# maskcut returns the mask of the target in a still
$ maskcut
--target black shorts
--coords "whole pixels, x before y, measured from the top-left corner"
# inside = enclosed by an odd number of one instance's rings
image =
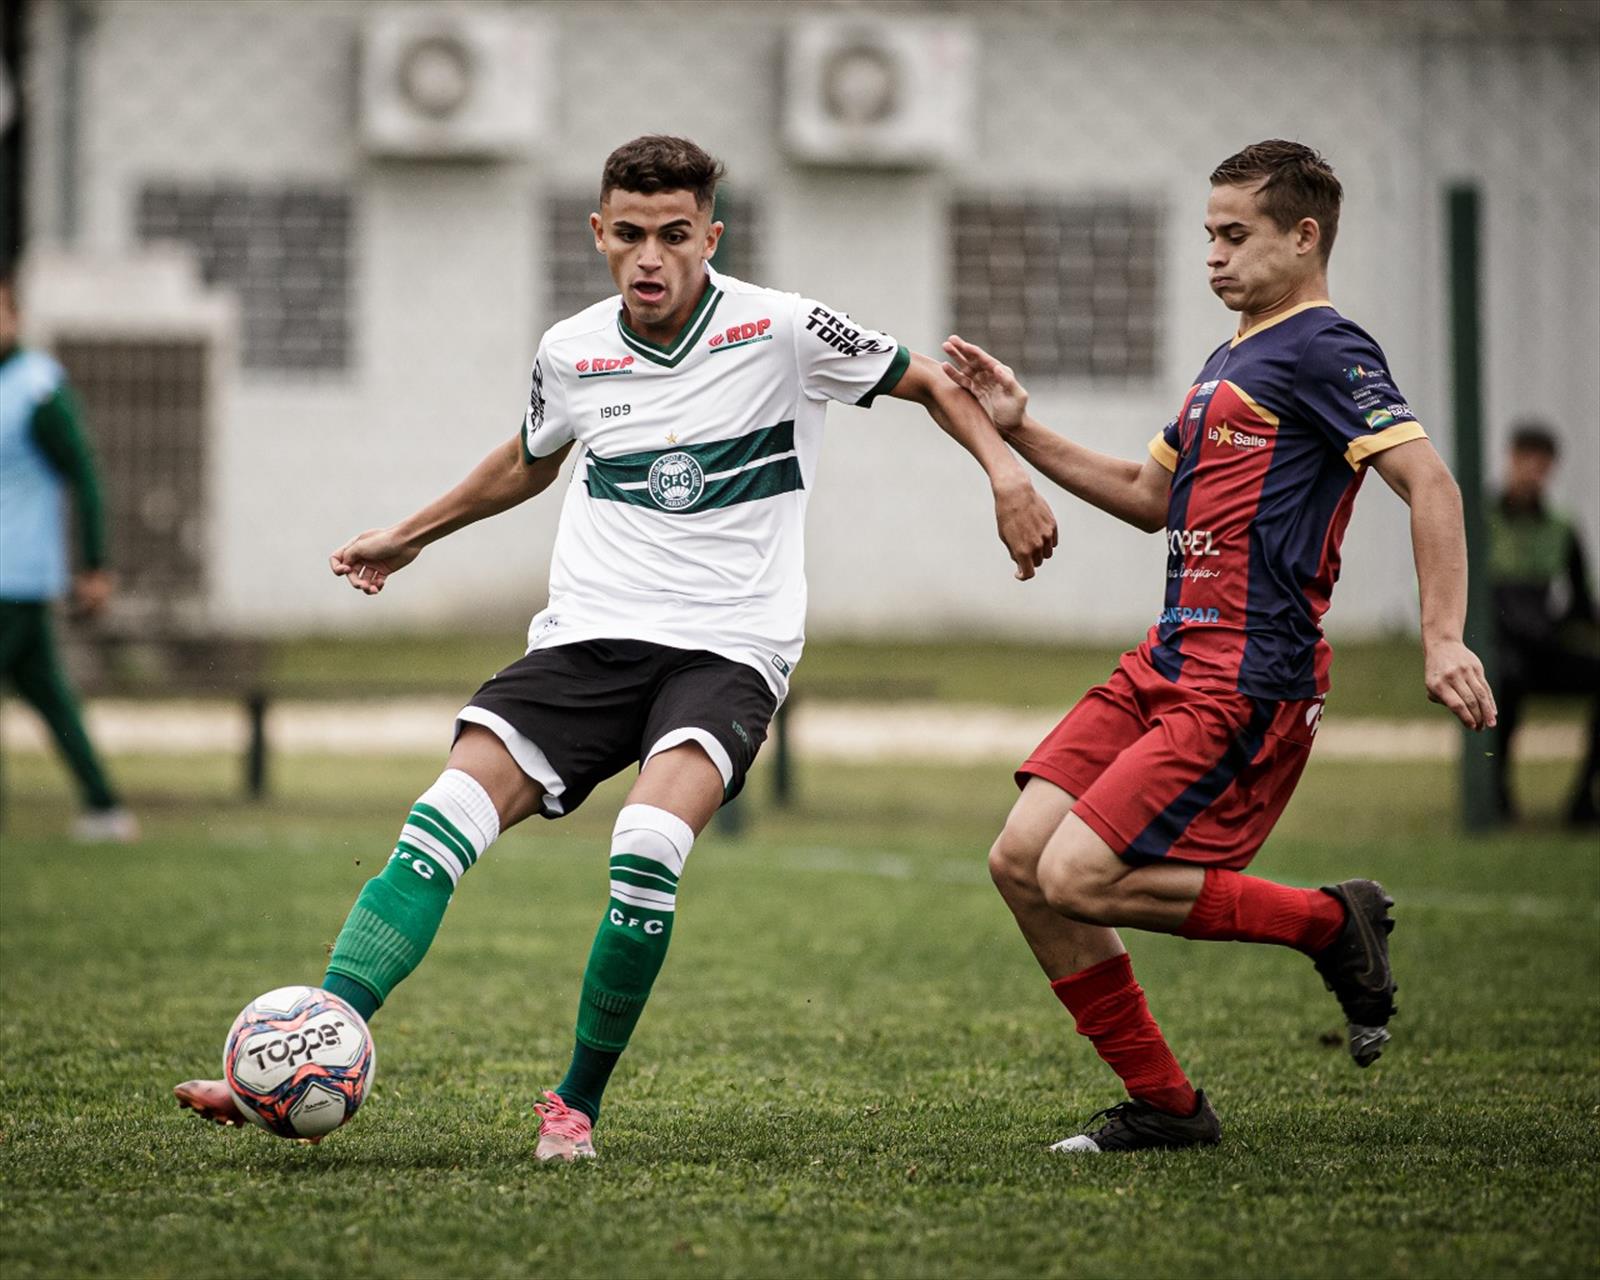
[[[723,776],[726,803],[737,795],[765,737],[778,702],[763,676],[751,666],[709,652],[684,650],[637,640],[604,640],[575,643],[532,651],[487,681],[458,716],[456,733],[467,723],[481,725],[497,735],[525,773],[544,788],[543,815],[550,819],[575,810],[599,783],[663,750],[691,741],[701,745]]]

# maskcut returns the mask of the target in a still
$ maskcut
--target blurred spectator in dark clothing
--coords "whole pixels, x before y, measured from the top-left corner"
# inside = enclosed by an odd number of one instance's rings
[[[1505,487],[1490,513],[1491,550],[1490,565],[1500,667],[1496,690],[1500,713],[1497,758],[1498,803],[1505,816],[1515,816],[1510,786],[1511,745],[1527,696],[1535,694],[1580,694],[1592,697],[1586,752],[1567,810],[1568,822],[1588,826],[1600,821],[1600,624],[1578,534],[1570,517],[1548,506],[1545,492],[1560,452],[1555,434],[1542,423],[1530,422],[1515,426],[1510,445]]]

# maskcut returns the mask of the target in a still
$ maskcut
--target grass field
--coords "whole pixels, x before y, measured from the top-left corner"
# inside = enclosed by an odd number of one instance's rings
[[[8,826],[0,851],[0,1271],[10,1280],[34,1276],[1532,1276],[1595,1275],[1600,1256],[1600,855],[1593,842],[1548,829],[1468,843],[1453,834],[1450,769],[1314,763],[1258,870],[1304,883],[1371,872],[1396,890],[1401,1014],[1390,1054],[1365,1073],[1327,1042],[1339,1019],[1306,960],[1288,951],[1131,937],[1137,970],[1179,1055],[1218,1105],[1228,1136],[1216,1151],[1073,1160],[1047,1155],[1045,1145],[1118,1096],[1113,1081],[1050,997],[982,869],[982,855],[1011,798],[1003,769],[805,769],[802,810],[783,816],[752,805],[742,839],[708,832],[691,859],[672,956],[607,1102],[594,1166],[535,1168],[528,1104],[564,1067],[581,965],[605,894],[604,842],[620,791],[610,787],[571,820],[512,832],[466,880],[429,960],[374,1023],[381,1058],[375,1095],[352,1125],[315,1149],[203,1126],[170,1104],[174,1080],[215,1071],[228,1021],[260,989],[319,977],[323,951],[437,760],[285,758],[272,806],[239,805],[229,759],[122,759],[148,832],[140,847],[86,851],[61,842],[69,807],[52,759],[7,758]],[[1554,809],[1566,770],[1527,774],[1528,807]]]

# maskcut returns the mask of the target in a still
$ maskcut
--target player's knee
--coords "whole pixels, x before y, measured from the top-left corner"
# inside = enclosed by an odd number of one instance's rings
[[[1008,826],[1003,830],[992,845],[988,855],[988,868],[992,881],[1002,895],[1008,898],[1018,893],[1038,893],[1036,870],[1039,850],[1032,843],[1024,840]]]
[[[1085,923],[1102,923],[1101,914],[1105,901],[1102,885],[1091,864],[1075,854],[1071,847],[1053,844],[1040,855],[1037,870],[1038,886],[1047,903],[1060,914]]]
[[[489,797],[494,807],[501,829],[507,829],[540,811],[544,788],[524,772],[505,743],[496,733],[480,725],[470,723],[462,726],[447,762],[447,769],[461,772],[474,780]]]

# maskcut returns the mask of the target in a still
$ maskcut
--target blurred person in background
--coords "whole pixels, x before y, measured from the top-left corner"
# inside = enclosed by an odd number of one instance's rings
[[[1593,699],[1585,757],[1565,812],[1568,823],[1590,827],[1600,821],[1600,622],[1578,534],[1571,517],[1549,505],[1546,491],[1559,457],[1557,437],[1545,423],[1525,422],[1514,427],[1507,458],[1505,486],[1490,511],[1490,568],[1499,658],[1500,718],[1496,756],[1497,803],[1504,817],[1516,816],[1511,786],[1511,747],[1527,696],[1536,694],[1585,694]]]
[[[87,734],[80,709],[59,659],[50,614],[54,602],[70,593],[74,615],[86,618],[102,613],[114,589],[114,578],[106,566],[103,502],[95,466],[63,368],[48,355],[20,347],[15,279],[9,270],[0,270],[0,678],[43,717],[77,783],[83,809],[73,825],[73,837],[85,841],[132,841],[139,835],[135,818],[122,804]],[[74,501],[83,566],[74,573],[65,511],[69,490]]]

